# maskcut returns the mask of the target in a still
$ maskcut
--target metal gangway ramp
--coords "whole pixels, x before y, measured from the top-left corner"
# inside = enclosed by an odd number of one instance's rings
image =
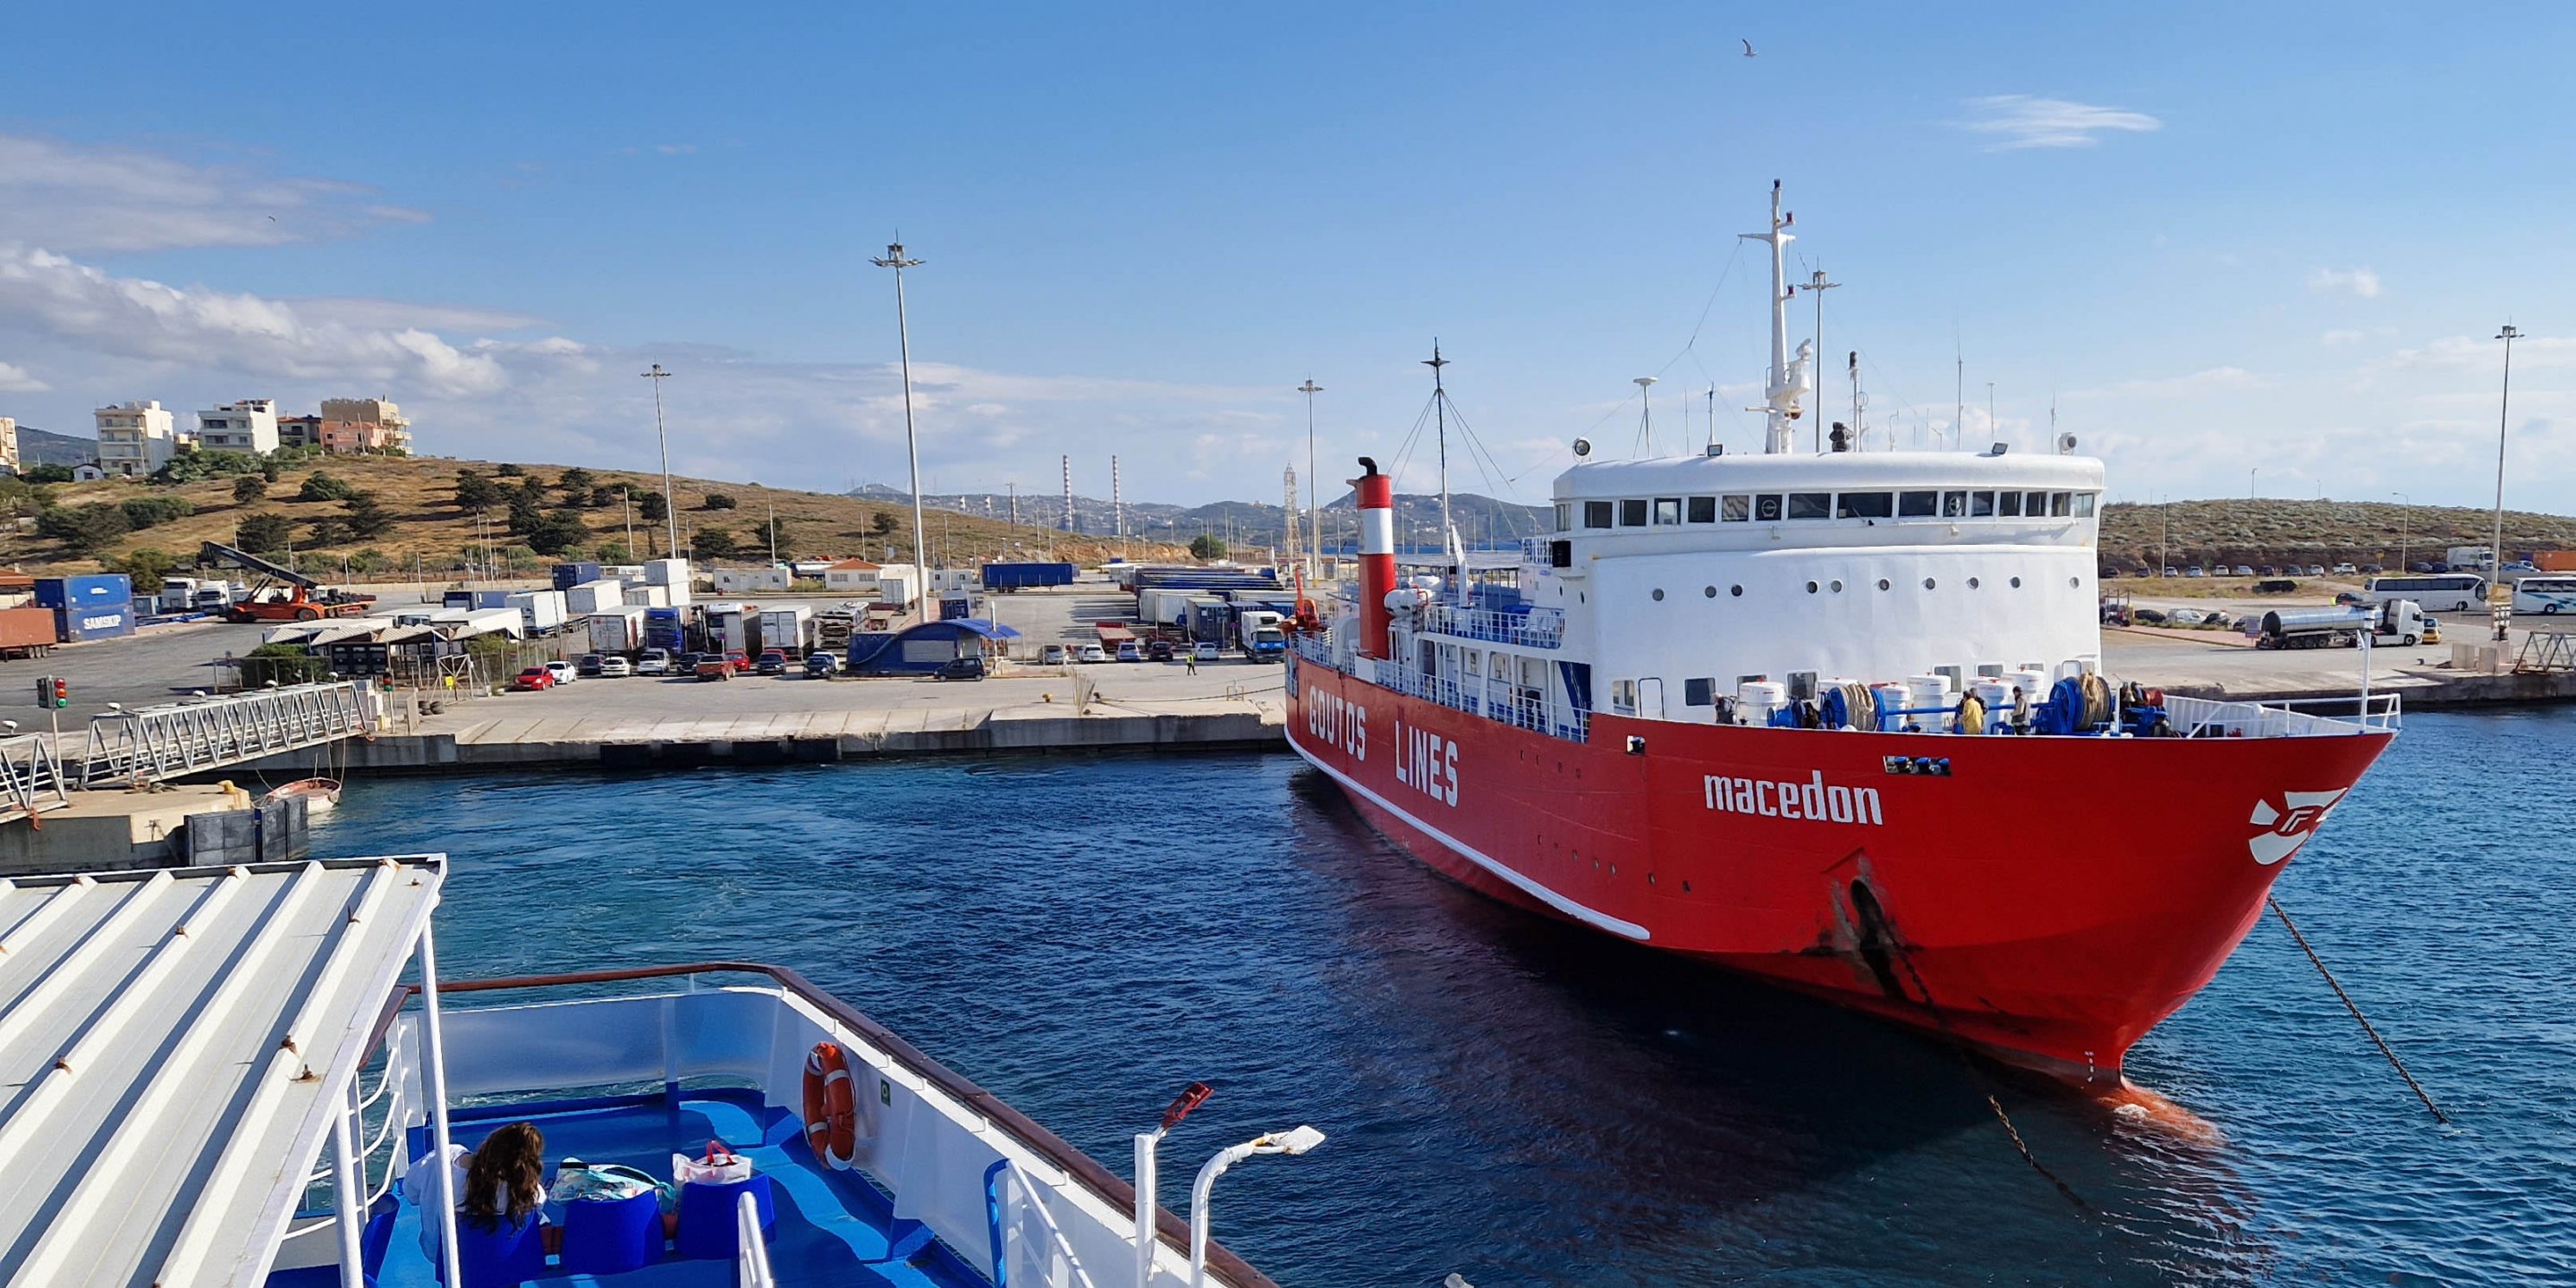
[[[67,784],[49,739],[43,735],[29,734],[0,738],[0,823],[9,823],[69,804]]]
[[[101,713],[92,718],[79,784],[83,789],[137,785],[220,768],[273,755],[309,748],[372,732],[369,697],[356,682],[336,682],[261,689],[238,694]]]

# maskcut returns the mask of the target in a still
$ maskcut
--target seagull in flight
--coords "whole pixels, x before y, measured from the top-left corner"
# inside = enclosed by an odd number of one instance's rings
[[[1743,48],[1743,56],[1747,58],[1753,58],[1758,56],[1754,48],[1748,39],[1740,38]]]

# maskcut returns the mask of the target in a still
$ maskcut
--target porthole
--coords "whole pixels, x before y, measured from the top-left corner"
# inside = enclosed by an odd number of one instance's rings
[[[1814,581],[1810,581],[1805,584],[1805,588],[1808,593],[1813,594],[1818,593],[1820,589],[1819,584]]]
[[[1837,579],[1829,583],[1830,590],[1835,593],[1841,593],[1844,589],[1844,584],[1841,580]]]
[[[1654,601],[1661,602],[1665,597],[1665,592],[1660,588],[1652,589],[1651,596]]]
[[[1975,577],[1970,577],[1967,581],[1967,587],[1972,590],[1980,588],[1981,582],[1979,578]]]
[[[2070,577],[2069,582],[2070,588],[2080,588],[2081,584],[2080,577]]]
[[[1712,599],[1716,597],[1717,592],[1713,585],[1704,587],[1704,596]]]
[[[2020,588],[2022,584],[2022,579],[2017,576],[2011,578],[2009,583],[2011,588]]]
[[[1735,597],[1741,597],[1743,594],[1743,587],[1740,584],[1731,586],[1731,595]]]
[[[1935,589],[1936,585],[1935,579],[1931,578],[1925,578],[1922,584],[1924,589],[1929,590]]]
[[[1882,578],[1877,581],[1877,588],[1883,592],[1891,589],[1891,583],[1888,579]]]

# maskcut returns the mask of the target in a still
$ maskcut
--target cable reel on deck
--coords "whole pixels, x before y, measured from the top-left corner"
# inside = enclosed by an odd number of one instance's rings
[[[2035,708],[2033,727],[2037,733],[2062,736],[2088,733],[2111,724],[2116,706],[2110,683],[2098,674],[2089,672],[2059,680],[2051,689],[2046,700]]]

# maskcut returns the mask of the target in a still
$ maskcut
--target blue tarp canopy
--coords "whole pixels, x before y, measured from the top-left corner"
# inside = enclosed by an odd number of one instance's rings
[[[929,673],[961,654],[961,647],[971,638],[979,649],[985,642],[1002,643],[1022,637],[1017,629],[987,619],[963,618],[918,623],[892,633],[863,633],[852,636],[847,658],[851,670],[884,673]]]

